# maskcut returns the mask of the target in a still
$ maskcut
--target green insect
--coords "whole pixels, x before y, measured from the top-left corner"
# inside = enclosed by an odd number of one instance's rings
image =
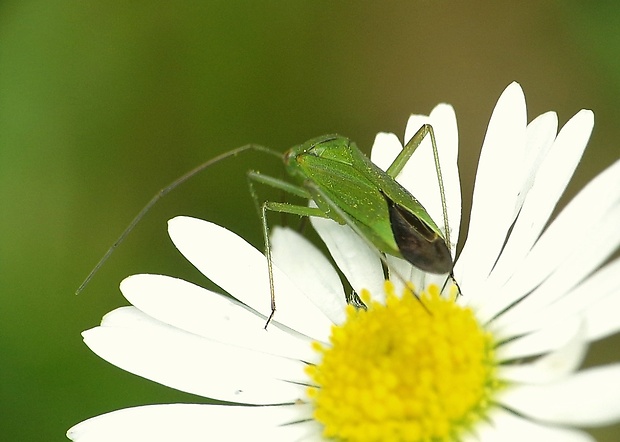
[[[104,256],[79,288],[78,294],[115,249],[151,207],[162,197],[191,177],[218,162],[247,150],[255,150],[282,158],[288,173],[298,184],[265,175],[252,171],[248,172],[251,194],[257,206],[262,225],[270,284],[271,304],[271,313],[266,322],[266,327],[275,314],[276,306],[272,259],[267,218],[268,211],[298,215],[328,218],[351,227],[356,233],[377,251],[385,264],[383,253],[403,258],[422,271],[438,274],[452,274],[453,262],[449,246],[450,242],[445,197],[434,132],[430,125],[423,125],[407,144],[385,172],[373,163],[347,138],[336,135],[327,135],[310,140],[303,144],[289,149],[284,155],[261,146],[249,145],[227,152],[201,165],[184,175],[156,194],[134,219]],[[426,136],[430,136],[442,202],[445,236],[418,200],[395,180],[407,162]],[[260,203],[253,184],[260,183],[315,202],[314,207],[269,201]]]
[[[434,133],[431,125],[423,125],[407,144],[385,172],[373,163],[347,138],[336,135],[326,135],[308,141],[285,152],[283,159],[287,172],[302,185],[296,186],[282,180],[252,172],[248,174],[250,182],[255,181],[314,201],[316,207],[301,206],[269,201],[260,205],[259,213],[262,223],[271,287],[271,314],[267,321],[268,324],[276,310],[274,293],[270,246],[266,212],[271,211],[306,216],[329,218],[341,224],[346,224],[381,253],[403,258],[419,269],[430,273],[451,275],[453,262],[449,246],[450,242],[445,198]],[[395,180],[411,156],[427,135],[430,136],[434,152],[445,223],[445,236],[418,200]],[[251,185],[250,186],[255,201],[259,201]]]

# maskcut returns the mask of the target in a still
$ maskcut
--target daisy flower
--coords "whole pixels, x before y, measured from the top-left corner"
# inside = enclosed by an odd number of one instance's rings
[[[119,287],[131,305],[107,313],[100,326],[83,332],[85,343],[99,356],[125,370],[164,385],[222,403],[148,405],[116,411],[83,421],[67,432],[74,441],[253,440],[296,441],[508,441],[535,440],[592,441],[592,437],[577,428],[610,424],[620,419],[620,363],[579,370],[589,342],[608,336],[620,330],[620,259],[610,260],[620,241],[620,160],[594,179],[549,223],[550,217],[581,157],[593,127],[593,112],[582,109],[557,134],[557,116],[549,111],[527,124],[525,99],[519,84],[513,83],[502,94],[492,115],[479,161],[468,236],[453,271],[461,293],[444,276],[426,274],[398,258],[387,256],[389,282],[379,255],[349,228],[325,219],[311,220],[331,255],[331,261],[296,231],[274,227],[272,236],[277,312],[266,331],[264,327],[270,308],[265,256],[234,233],[207,221],[180,216],[169,221],[169,235],[181,254],[232,298],[168,276],[145,274],[127,277]],[[428,116],[411,116],[405,135],[406,140],[425,122],[435,129],[443,175],[451,241],[458,239],[461,207],[457,159],[457,126],[453,108],[442,103]],[[420,146],[398,179],[425,207],[435,221],[444,219],[430,146]],[[385,169],[403,146],[394,134],[378,134],[372,152],[372,161]],[[341,274],[367,307],[346,305],[350,290],[342,287]]]

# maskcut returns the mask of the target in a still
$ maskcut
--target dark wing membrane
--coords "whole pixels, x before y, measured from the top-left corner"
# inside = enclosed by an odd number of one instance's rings
[[[401,206],[395,203],[386,196],[391,226],[395,240],[402,256],[412,264],[422,270],[432,273],[442,274],[451,272],[453,266],[451,254],[443,238],[431,229],[417,217]]]

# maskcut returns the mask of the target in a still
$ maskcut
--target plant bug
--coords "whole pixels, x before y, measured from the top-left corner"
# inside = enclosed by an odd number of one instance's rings
[[[450,250],[450,235],[443,182],[433,127],[425,123],[414,135],[385,172],[373,163],[347,138],[337,135],[327,135],[312,139],[281,154],[265,147],[257,145],[246,145],[218,156],[198,166],[159,191],[136,216],[98,263],[77,290],[79,294],[111,254],[157,201],[196,174],[223,160],[237,155],[248,150],[254,150],[281,158],[288,173],[298,184],[261,174],[255,171],[248,171],[249,187],[261,220],[269,278],[271,303],[271,312],[265,323],[266,328],[276,312],[274,281],[267,212],[271,211],[309,217],[313,216],[331,219],[341,224],[346,224],[378,253],[383,263],[388,266],[384,254],[402,258],[421,270],[431,273],[452,275],[453,261]],[[439,228],[419,201],[401,185],[395,179],[427,135],[431,142],[441,197],[445,234]],[[314,202],[310,207],[280,202],[267,201],[260,203],[254,186],[256,182]]]
[[[326,135],[308,141],[285,152],[283,158],[286,169],[290,176],[300,182],[302,186],[295,186],[286,181],[249,171],[248,176],[254,201],[259,202],[251,182],[258,182],[313,201],[316,207],[300,206],[276,202],[265,202],[259,207],[271,284],[273,280],[268,227],[266,212],[271,211],[307,216],[329,218],[341,224],[347,224],[370,245],[381,253],[403,258],[416,267],[430,273],[452,275],[453,261],[449,246],[450,242],[447,212],[434,132],[430,125],[425,124],[415,134],[385,172],[373,163],[347,138],[336,135]],[[444,219],[445,236],[418,200],[395,180],[407,162],[426,136],[430,136],[437,172]],[[271,314],[267,321],[267,325],[275,313],[275,288],[271,286]]]

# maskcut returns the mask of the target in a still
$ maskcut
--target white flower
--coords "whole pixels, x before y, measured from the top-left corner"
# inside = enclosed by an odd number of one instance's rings
[[[557,116],[549,111],[527,125],[525,102],[520,86],[513,82],[502,95],[492,115],[479,162],[468,238],[453,270],[463,295],[440,297],[433,283],[442,284],[445,277],[424,274],[399,258],[388,257],[391,271],[410,279],[423,294],[424,309],[413,296],[384,295],[384,274],[379,256],[348,228],[320,218],[312,221],[349,285],[369,303],[368,312],[347,307],[343,285],[331,262],[303,237],[286,228],[272,230],[277,312],[267,331],[263,329],[269,310],[269,286],[264,255],[230,231],[206,221],[183,217],[169,221],[169,235],[184,256],[235,300],[170,276],[136,275],[122,281],[121,290],[133,306],[120,308],[106,315],[101,325],[83,333],[85,342],[98,355],[125,370],[175,389],[239,405],[183,404],[150,405],[116,411],[84,421],[67,432],[76,441],[328,440],[329,434],[339,440],[429,440],[521,441],[528,440],[592,441],[592,437],[574,427],[605,425],[620,419],[620,363],[579,371],[588,343],[620,330],[620,259],[605,263],[620,244],[620,160],[589,183],[547,227],[549,218],[582,155],[593,126],[593,112],[582,110],[557,133]],[[444,178],[452,251],[459,234],[460,214],[456,118],[450,105],[438,105],[429,116],[412,116],[407,127],[406,140],[426,121],[435,128]],[[418,149],[398,180],[422,202],[434,220],[443,218],[430,145]],[[373,148],[372,160],[384,169],[402,147],[394,134],[379,134]],[[398,277],[392,281],[398,294],[404,289]]]

